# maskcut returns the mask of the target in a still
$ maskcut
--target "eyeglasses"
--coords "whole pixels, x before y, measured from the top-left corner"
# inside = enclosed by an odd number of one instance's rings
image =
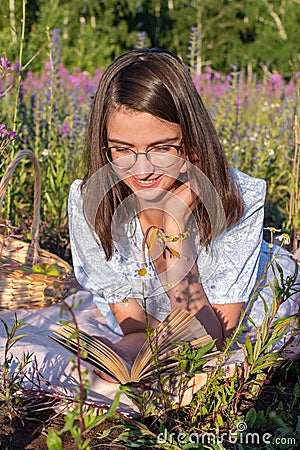
[[[154,166],[160,168],[165,168],[169,167],[173,165],[177,162],[176,156],[178,156],[178,152],[182,149],[183,145],[163,145],[155,146],[150,148],[145,152],[136,152],[130,148],[126,147],[104,147],[107,157],[111,164],[120,169],[129,169],[134,166],[137,160],[137,157],[141,155],[145,155],[148,161]]]

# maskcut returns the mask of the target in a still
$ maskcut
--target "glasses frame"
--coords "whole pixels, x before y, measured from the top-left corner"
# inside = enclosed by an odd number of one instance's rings
[[[167,166],[159,166],[155,164],[152,163],[151,160],[150,152],[154,149],[162,147],[170,147],[174,148],[177,152],[178,153],[182,150],[183,146],[183,145],[182,141],[180,145],[167,144],[155,145],[151,147],[145,152],[137,152],[130,148],[131,147],[121,146],[117,146],[103,147],[103,150],[105,150],[108,161],[115,167],[121,170],[126,170],[130,169],[135,165],[137,161],[137,157],[140,155],[145,155],[147,159],[148,162],[155,167],[161,168],[161,169],[170,167],[174,164],[173,163]],[[111,157],[111,150],[113,149],[117,149],[117,148],[121,149],[126,149],[130,151],[135,155],[135,159],[132,165],[124,167],[118,166],[120,165],[115,164]]]

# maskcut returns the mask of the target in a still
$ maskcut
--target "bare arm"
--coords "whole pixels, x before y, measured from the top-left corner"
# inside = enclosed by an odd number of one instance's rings
[[[215,339],[217,339],[217,347],[221,348],[224,341],[225,330],[218,316],[209,302],[203,289],[201,284],[199,282],[199,278],[196,267],[194,265],[191,270],[176,284],[173,282],[175,286],[169,289],[167,293],[170,299],[171,309],[178,307],[188,311],[197,317],[197,318],[205,328],[208,333]],[[172,277],[172,271],[167,275]]]
[[[189,271],[189,267],[184,260],[180,258],[174,261],[169,259],[169,263],[170,268],[166,272],[167,281],[175,284],[175,286],[170,288],[167,293],[170,299],[172,309],[178,306],[191,312],[191,314],[195,315],[211,336],[216,340],[217,347],[221,350],[225,339],[229,337],[236,326],[242,310],[244,303],[242,302],[230,304],[210,304],[204,291],[202,285],[199,281],[199,273],[194,263]],[[189,258],[193,258],[191,250],[188,241],[179,249],[185,255],[189,255]]]
[[[232,312],[230,308],[225,311],[223,319],[215,308],[210,304],[204,291],[202,285],[199,281],[199,276],[197,268],[193,260],[193,256],[189,241],[185,241],[179,244],[172,243],[172,248],[177,250],[184,258],[180,257],[175,259],[168,252],[165,256],[166,262],[166,271],[162,276],[164,285],[171,285],[167,292],[170,299],[171,309],[178,307],[188,311],[197,317],[206,330],[216,341],[217,347],[221,350],[225,338],[229,332],[228,325],[233,326],[231,316]]]
[[[224,340],[225,331],[217,315],[209,302],[203,289],[195,262],[189,238],[180,241],[170,242],[168,245],[171,250],[175,250],[178,256],[174,256],[170,251],[166,250],[163,255],[164,263],[163,271],[158,270],[161,281],[165,288],[170,300],[171,308],[180,307],[185,310],[196,316],[206,330],[216,341],[218,349],[222,347]],[[165,203],[164,207],[163,224],[164,231],[168,236],[179,235],[187,231],[190,216],[193,209],[198,201],[196,194],[190,189],[188,185],[181,185]]]
[[[207,331],[216,341],[217,347],[221,349],[225,339],[229,336],[236,325],[240,314],[243,303],[227,305],[212,305],[208,300],[200,281],[201,277],[196,266],[191,246],[190,238],[175,242],[171,242],[169,245],[171,249],[176,251],[179,256],[177,257],[168,251],[165,251],[165,271],[160,274],[162,283],[166,286],[172,309],[178,306],[189,311],[198,318]],[[196,194],[185,184],[177,189],[173,194],[171,201],[166,202],[164,210],[163,227],[166,235],[177,235],[186,231],[189,221],[190,214],[198,200]]]
[[[212,307],[217,316],[218,317],[224,331],[224,339],[228,338],[232,333],[236,327],[240,317],[241,311],[244,305],[244,302],[237,302],[239,303],[227,304],[212,304]]]
[[[145,313],[139,303],[134,298],[130,298],[127,306],[122,303],[111,304],[110,307],[124,334],[123,338],[115,344],[122,352],[121,356],[125,357],[128,362],[132,363],[146,339],[146,320]],[[150,328],[157,328],[159,321],[150,316]]]

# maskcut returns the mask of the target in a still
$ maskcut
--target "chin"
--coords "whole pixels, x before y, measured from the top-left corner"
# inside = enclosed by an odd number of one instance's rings
[[[146,189],[137,189],[133,190],[133,193],[137,198],[139,200],[151,203],[156,203],[160,201],[164,198],[168,191],[156,188],[150,188]]]

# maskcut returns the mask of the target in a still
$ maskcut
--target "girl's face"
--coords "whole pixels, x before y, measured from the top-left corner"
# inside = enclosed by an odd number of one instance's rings
[[[182,150],[181,146],[182,136],[180,125],[163,120],[148,113],[121,108],[112,113],[107,124],[108,147],[112,149],[111,152],[114,158],[121,158],[116,162],[125,168],[119,168],[114,166],[116,172],[127,186],[142,200],[149,201],[153,201],[157,199],[166,191],[170,192],[175,189],[176,181],[181,173],[186,172],[185,161],[182,157]],[[156,155],[148,159],[144,153],[151,148],[151,155],[155,153]],[[127,168],[128,155],[133,165]],[[138,154],[143,153],[134,159],[135,155],[130,150]],[[152,158],[154,163],[159,162],[159,166],[152,164]]]

